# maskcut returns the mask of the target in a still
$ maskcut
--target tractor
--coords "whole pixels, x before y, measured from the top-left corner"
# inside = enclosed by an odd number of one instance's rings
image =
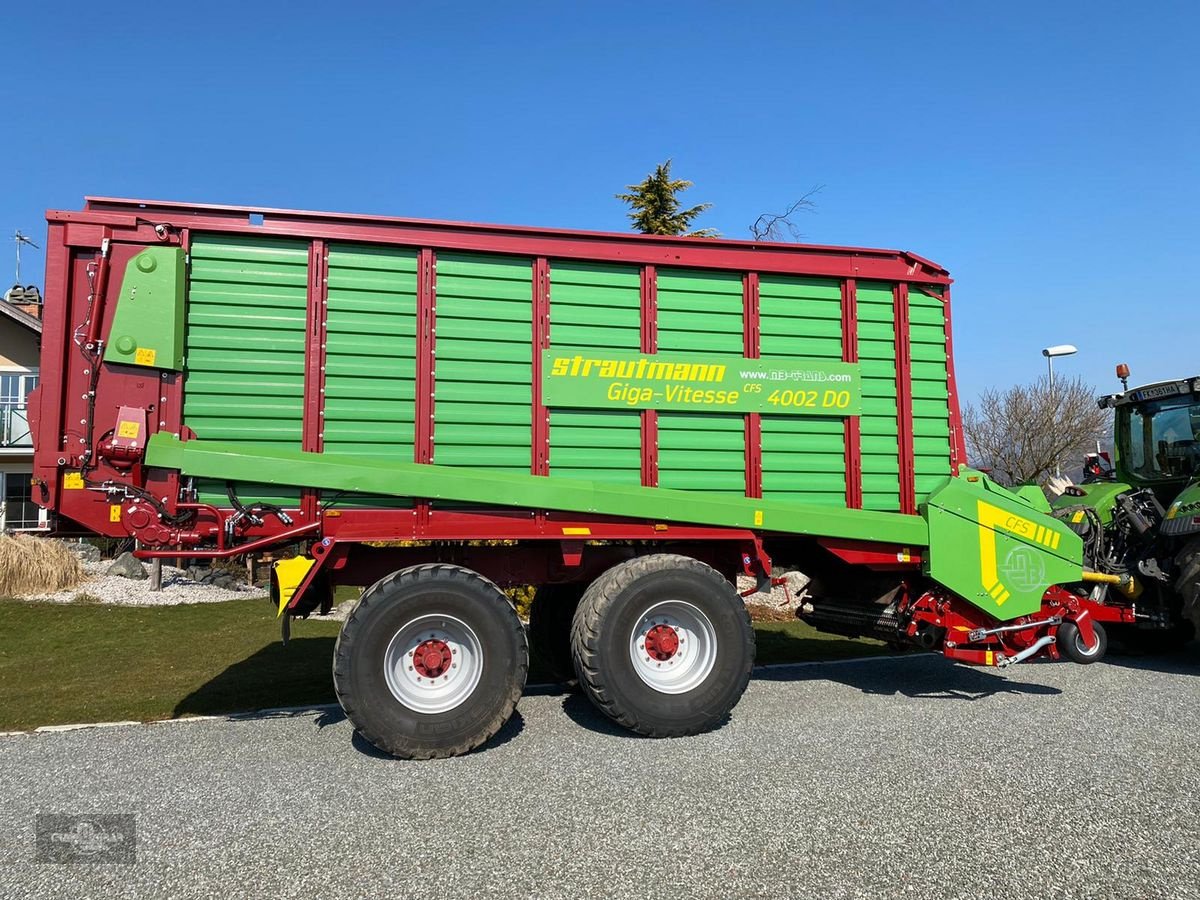
[[[1053,514],[1067,523],[1084,541],[1085,564],[1095,571],[1124,578],[1128,596],[1136,597],[1134,626],[1127,626],[1123,638],[1143,648],[1181,647],[1200,633],[1200,376],[1161,382],[1128,389],[1129,367],[1123,364],[1116,366],[1123,391],[1098,398],[1100,408],[1114,410],[1113,456],[1099,452],[1086,456],[1083,483],[1068,486],[1053,504]]]

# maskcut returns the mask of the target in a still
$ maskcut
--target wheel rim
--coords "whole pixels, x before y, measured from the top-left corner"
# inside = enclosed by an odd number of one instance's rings
[[[1078,652],[1084,656],[1092,656],[1097,654],[1100,648],[1100,641],[1099,634],[1094,631],[1095,645],[1090,648],[1086,645],[1080,630],[1076,627],[1074,634],[1074,642]]]
[[[383,663],[386,683],[393,696],[406,707],[417,712],[431,714],[449,711],[459,706],[473,693],[481,678],[483,658],[481,643],[470,626],[455,617],[432,614],[409,621],[397,631],[386,649]]]
[[[642,681],[656,691],[668,694],[681,694],[694,689],[706,679],[715,665],[717,650],[716,632],[710,620],[699,608],[689,603],[671,600],[658,603],[646,610],[632,631],[629,650],[634,670]]]

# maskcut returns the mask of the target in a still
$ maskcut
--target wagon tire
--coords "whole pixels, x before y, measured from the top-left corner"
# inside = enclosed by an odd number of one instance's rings
[[[471,751],[495,735],[510,717],[523,690],[528,668],[528,650],[524,629],[510,602],[495,584],[469,569],[450,565],[418,565],[392,573],[365,591],[341,628],[335,647],[333,665],[334,690],[347,717],[365,739],[384,752],[407,760],[457,756]]]
[[[542,585],[538,587],[530,606],[528,634],[531,660],[554,680],[561,683],[573,682],[576,678],[571,651],[571,631],[574,614],[587,585],[582,583]]]
[[[1081,664],[1088,664],[1096,662],[1103,658],[1107,652],[1108,640],[1106,630],[1099,622],[1091,622],[1097,642],[1089,648],[1085,643],[1079,628],[1074,622],[1064,622],[1057,630],[1057,643],[1061,652],[1074,662]]]
[[[658,554],[625,561],[608,570],[587,589],[574,615],[571,638],[574,666],[582,690],[604,715],[637,733],[653,737],[674,737],[700,733],[721,725],[740,698],[749,681],[755,653],[755,639],[745,605],[731,584],[710,566],[686,556]]]

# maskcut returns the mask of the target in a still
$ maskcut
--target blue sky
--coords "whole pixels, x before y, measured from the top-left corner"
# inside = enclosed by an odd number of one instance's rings
[[[1186,3],[622,3],[258,3],[245,1],[113,6],[65,3],[12,5],[0,17],[7,52],[0,104],[6,134],[0,142],[0,231],[44,235],[45,208],[77,208],[87,193],[626,231],[623,206],[611,195],[671,156],[677,175],[696,181],[691,197],[715,205],[700,223],[742,238],[755,218],[822,184],[817,211],[801,221],[810,242],[906,248],[942,263],[954,274],[956,360],[964,401],[988,385],[1005,385],[1043,373],[1042,346],[1070,341],[1081,351],[1058,368],[1110,390],[1114,362],[1128,361],[1138,382],[1200,372],[1196,247],[1200,227],[1200,69],[1193,50],[1200,12]],[[0,259],[0,281],[11,278],[11,245]],[[43,256],[33,253],[27,268],[40,283]]]

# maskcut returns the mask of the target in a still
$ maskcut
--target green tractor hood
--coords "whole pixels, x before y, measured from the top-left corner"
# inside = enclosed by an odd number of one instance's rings
[[[1195,479],[1187,484],[1167,509],[1160,533],[1166,535],[1187,535],[1200,532],[1200,479]]]

